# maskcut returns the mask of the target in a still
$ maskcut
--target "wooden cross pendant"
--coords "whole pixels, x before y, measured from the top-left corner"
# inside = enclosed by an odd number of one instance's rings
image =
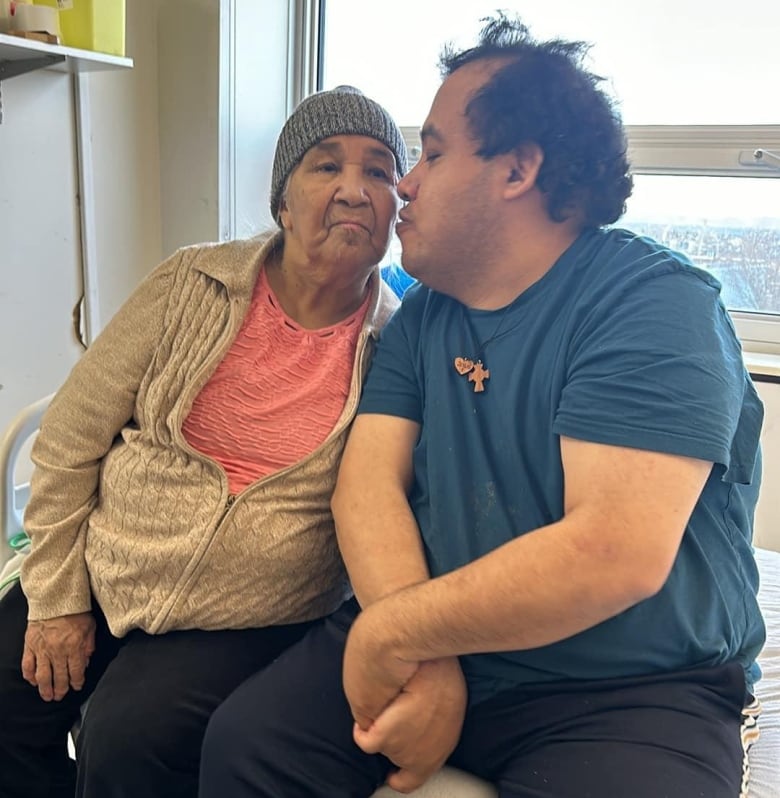
[[[474,365],[468,376],[468,381],[473,382],[474,384],[474,392],[483,392],[485,389],[484,381],[490,378],[490,371],[484,368],[481,361],[477,361]]]

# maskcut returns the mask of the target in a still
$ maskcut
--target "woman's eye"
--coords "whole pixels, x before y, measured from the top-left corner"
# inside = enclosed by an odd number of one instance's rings
[[[429,163],[430,163],[436,160],[440,157],[440,154],[436,152],[429,152],[424,154],[424,160]]]
[[[386,169],[379,167],[373,167],[368,169],[368,174],[372,177],[387,181],[391,180],[391,176]]]
[[[338,168],[336,164],[332,162],[324,162],[326,163],[321,163],[316,166],[316,171],[328,173],[337,172]]]

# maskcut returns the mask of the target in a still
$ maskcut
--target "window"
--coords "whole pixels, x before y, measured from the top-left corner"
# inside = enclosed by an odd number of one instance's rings
[[[780,51],[775,44],[780,25],[780,4],[773,0],[756,0],[745,15],[703,0],[658,0],[652,4],[631,0],[601,0],[597,6],[577,0],[561,0],[552,7],[547,0],[513,0],[498,5],[518,11],[536,36],[582,39],[593,44],[589,68],[608,77],[607,88],[618,98],[628,133],[635,188],[622,224],[685,251],[696,264],[711,270],[723,282],[723,294],[747,348],[780,351],[780,108],[773,83],[780,72]],[[479,19],[495,12],[496,3],[482,0],[457,5],[445,0],[399,0],[380,6],[357,0],[322,0],[320,89],[351,82],[382,102],[405,129],[412,154],[419,152],[418,131],[440,81],[436,64],[443,43],[471,44],[480,26]]]
[[[621,224],[633,230],[653,237],[688,255],[693,262],[711,271],[721,281],[724,296],[733,311],[780,313],[780,219],[768,217],[768,210],[780,208],[780,181],[756,181],[750,178],[727,179],[708,177],[637,175],[635,189]]]

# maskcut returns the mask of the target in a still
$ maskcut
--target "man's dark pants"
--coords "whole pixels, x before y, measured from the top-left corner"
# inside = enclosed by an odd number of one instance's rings
[[[540,685],[504,692],[469,709],[460,742],[449,763],[497,784],[501,798],[693,798],[736,798],[740,793],[744,755],[740,732],[745,699],[744,672],[738,664],[658,676],[560,685]],[[384,781],[392,763],[380,755],[365,755],[352,741],[352,719],[341,686],[341,664],[347,632],[358,610],[353,600],[324,623],[313,627],[302,641],[288,650],[270,667],[245,682],[213,715],[206,734],[201,764],[201,798],[367,798]]]

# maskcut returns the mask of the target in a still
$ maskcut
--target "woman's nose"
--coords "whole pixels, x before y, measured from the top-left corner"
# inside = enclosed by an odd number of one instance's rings
[[[365,202],[368,198],[368,192],[366,184],[366,180],[362,169],[353,169],[347,168],[342,171],[336,193],[336,199],[342,200],[351,204]]]

